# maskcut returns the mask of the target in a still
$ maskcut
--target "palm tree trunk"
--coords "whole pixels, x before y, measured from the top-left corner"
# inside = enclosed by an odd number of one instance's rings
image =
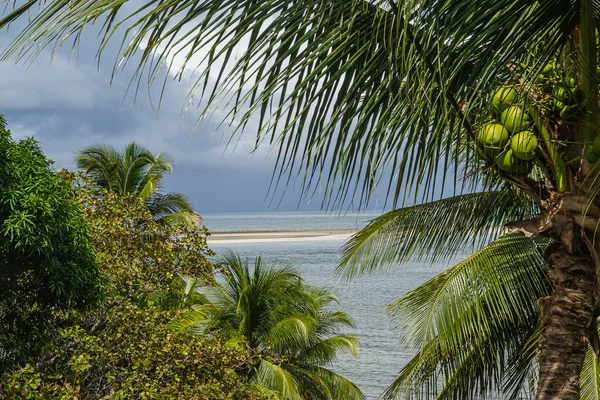
[[[554,284],[554,294],[539,300],[541,333],[539,365],[539,380],[536,400],[558,399],[565,400],[579,400],[580,396],[579,380],[583,362],[587,348],[587,338],[588,326],[593,316],[593,299],[595,287],[595,271],[594,264],[590,257],[583,255],[570,254],[564,246],[558,244],[548,249],[546,256],[550,266],[549,278]]]

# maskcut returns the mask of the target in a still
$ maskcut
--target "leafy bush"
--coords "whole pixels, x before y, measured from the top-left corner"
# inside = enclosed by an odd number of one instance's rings
[[[96,334],[89,334],[84,327],[77,325],[63,329],[59,332],[53,355],[57,358],[53,365],[40,372],[35,372],[34,367],[27,365],[9,375],[5,375],[2,382],[7,399],[69,398],[100,399],[176,399],[207,399],[248,398],[252,396],[251,388],[242,384],[236,370],[247,363],[246,357],[239,352],[227,349],[218,342],[181,332],[172,332],[166,328],[167,322],[177,315],[178,311],[163,311],[153,307],[141,307],[130,302],[126,302],[119,306],[112,308],[108,313],[105,326]]]
[[[51,162],[46,158],[35,140],[29,138],[16,143],[5,128],[5,120],[0,116],[0,321],[0,372],[16,361],[35,356],[44,340],[45,333],[54,321],[48,314],[60,309],[73,308],[79,309],[98,304],[102,294],[95,251],[88,237],[89,225],[82,215],[81,207],[75,199],[75,192],[71,184],[63,180],[51,168]]]
[[[77,190],[76,200],[84,211],[91,242],[97,250],[96,259],[100,269],[99,275],[103,283],[103,300],[90,309],[53,309],[44,317],[52,322],[43,341],[42,352],[37,358],[25,359],[0,376],[0,398],[15,399],[67,398],[104,399],[153,399],[260,398],[236,371],[249,363],[244,349],[229,349],[218,340],[192,336],[188,333],[168,331],[167,324],[181,312],[170,308],[167,304],[176,304],[179,293],[176,286],[183,276],[193,276],[208,282],[214,281],[213,267],[206,256],[213,254],[207,249],[203,230],[182,226],[163,226],[156,222],[141,199],[133,196],[123,197],[95,188],[79,176],[64,171],[62,178]]]

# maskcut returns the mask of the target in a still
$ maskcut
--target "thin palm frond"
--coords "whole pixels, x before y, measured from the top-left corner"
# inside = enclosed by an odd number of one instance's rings
[[[193,214],[190,201],[186,196],[180,193],[170,193],[172,192],[164,194],[156,193],[146,200],[146,205],[156,221],[171,214],[181,212]]]
[[[217,105],[226,105],[225,122],[242,122],[234,130],[242,130],[253,116],[258,118],[257,143],[268,141],[278,146],[274,183],[299,177],[305,193],[324,182],[326,201],[340,203],[355,196],[364,204],[381,181],[387,181],[387,193],[395,205],[407,193],[420,193],[425,199],[442,192],[449,175],[458,180],[457,166],[475,159],[475,149],[467,139],[473,140],[473,126],[467,116],[487,102],[491,88],[508,75],[506,63],[524,60],[539,67],[566,42],[580,16],[579,2],[560,0],[534,2],[527,0],[499,0],[492,2],[414,0],[402,2],[351,0],[310,0],[296,4],[281,0],[262,2],[251,0],[151,0],[134,9],[123,7],[127,0],[94,0],[75,2],[56,0],[46,3],[3,55],[34,58],[47,46],[59,47],[72,37],[76,42],[85,26],[97,20],[104,21],[100,54],[111,40],[122,40],[116,68],[128,62],[135,63],[134,79],[156,81],[162,67],[180,76],[187,67],[196,68],[197,81],[191,93],[206,100],[200,119],[210,117]],[[0,26],[26,12],[20,9],[0,22]],[[185,61],[175,67],[174,58]]]
[[[488,243],[506,230],[503,225],[510,221],[523,219],[537,215],[538,211],[530,200],[512,190],[465,194],[415,206],[391,211],[373,220],[364,228],[352,237],[342,248],[342,257],[336,272],[347,278],[352,278],[360,274],[372,271],[383,266],[393,266],[406,261],[412,257],[434,261],[451,257],[468,246],[479,247]]]
[[[581,400],[600,400],[600,362],[594,353],[592,348],[588,344],[587,352],[585,357],[582,371],[580,381],[581,388],[580,397]]]
[[[283,399],[301,400],[303,398],[300,395],[298,385],[294,377],[280,365],[275,364],[263,359],[260,363],[256,376],[256,379],[258,383],[278,392]]]
[[[294,358],[301,363],[306,363],[320,365],[330,365],[342,353],[348,352],[355,357],[358,357],[360,346],[360,341],[356,336],[350,335],[340,334],[319,341],[308,347],[301,350]]]
[[[75,160],[78,168],[82,169],[97,182],[98,185],[109,190],[114,190],[118,191],[120,188],[116,179],[118,172],[120,154],[112,147],[105,145],[95,145],[80,151]]]

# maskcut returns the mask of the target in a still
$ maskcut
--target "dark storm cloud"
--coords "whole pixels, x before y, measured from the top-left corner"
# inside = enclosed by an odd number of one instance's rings
[[[236,136],[233,145],[225,145],[232,129],[219,125],[225,112],[217,108],[213,118],[194,127],[202,104],[194,104],[183,117],[182,108],[186,102],[193,79],[189,74],[180,82],[174,81],[170,75],[160,103],[160,112],[157,116],[163,74],[152,88],[150,97],[146,96],[147,84],[142,77],[141,93],[134,99],[134,90],[127,90],[135,63],[127,65],[112,78],[113,67],[119,44],[117,39],[107,45],[99,67],[96,57],[98,31],[92,26],[83,36],[73,58],[69,58],[69,44],[57,54],[48,68],[49,52],[43,53],[33,64],[0,63],[0,112],[8,117],[10,127],[15,137],[35,136],[41,143],[44,150],[58,167],[74,168],[73,158],[77,150],[96,143],[107,143],[119,146],[135,141],[148,147],[154,152],[167,151],[175,161],[175,171],[167,180],[167,189],[185,193],[190,196],[199,212],[261,211],[278,207],[282,210],[306,209],[313,210],[320,208],[318,192],[314,199],[300,199],[297,188],[291,182],[282,203],[278,203],[286,185],[279,186],[281,190],[271,203],[268,191],[274,159],[268,157],[270,149],[266,144],[250,155],[255,142],[256,121],[251,120],[244,134]],[[22,26],[20,21],[8,31],[0,31],[0,51],[6,46]],[[128,7],[134,7],[133,2],[127,2]],[[195,61],[200,62],[200,55]]]
[[[134,141],[145,145],[155,152],[167,151],[175,161],[175,171],[167,181],[167,189],[189,194],[199,212],[219,212],[265,210],[270,206],[264,202],[271,175],[271,167],[267,159],[268,147],[263,147],[254,155],[248,154],[254,143],[253,132],[249,129],[246,135],[237,138],[237,146],[225,146],[229,132],[218,124],[219,120],[205,121],[194,129],[198,111],[193,107],[183,118],[181,112],[189,90],[189,82],[171,82],[166,86],[158,118],[156,108],[159,88],[155,87],[150,100],[142,96],[134,103],[133,94],[126,95],[130,70],[118,73],[110,86],[112,63],[98,67],[91,51],[97,41],[93,38],[84,38],[86,52],[71,62],[63,53],[55,56],[49,68],[47,58],[29,65],[0,63],[0,112],[7,116],[10,128],[16,138],[35,136],[49,157],[55,161],[57,167],[74,168],[73,157],[77,150],[94,143],[108,143],[119,146]],[[295,209],[298,198],[289,196],[282,209]],[[4,37],[0,43],[6,45],[8,37]]]

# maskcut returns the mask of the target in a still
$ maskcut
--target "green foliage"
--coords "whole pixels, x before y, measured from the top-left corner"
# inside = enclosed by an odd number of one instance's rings
[[[193,212],[190,202],[184,194],[174,193],[161,194],[160,190],[162,181],[166,173],[172,173],[172,163],[166,153],[160,153],[155,156],[147,149],[135,143],[131,143],[122,150],[106,145],[89,147],[80,151],[76,159],[77,166],[82,169],[96,182],[99,187],[104,188],[121,196],[129,195],[138,197],[144,200],[154,218],[164,225],[181,223],[195,226],[199,221],[199,216]]]
[[[163,305],[177,302],[174,282],[181,282],[181,277],[191,275],[204,282],[214,282],[213,267],[206,257],[213,254],[206,247],[205,231],[185,226],[163,226],[153,218],[142,199],[136,196],[120,196],[113,192],[97,188],[86,178],[63,171],[62,178],[76,188],[76,198],[88,221],[91,241],[97,250],[97,262],[104,285],[104,301],[92,308],[79,311],[72,309],[48,313],[45,318],[53,322],[47,330],[41,354],[36,358],[23,359],[0,376],[0,397],[10,399],[80,398],[93,399],[217,398],[221,399],[268,398],[245,383],[243,372],[248,362],[248,353],[239,348],[227,348],[218,340],[209,340],[183,332],[171,332],[166,324],[182,312]]]
[[[0,125],[0,321],[0,371],[17,360],[25,360],[39,352],[46,331],[53,321],[49,316],[54,310],[72,308],[84,308],[97,304],[102,296],[96,253],[89,237],[89,223],[85,220],[80,204],[76,201],[74,188],[55,173],[35,140],[29,138],[15,143],[5,129],[3,119]]]
[[[170,225],[166,226],[155,220],[142,199],[133,195],[120,195],[114,192],[96,188],[87,179],[65,172],[65,177],[79,186],[78,198],[90,223],[90,232],[92,241],[98,252],[98,261],[101,266],[101,272],[106,280],[107,292],[111,298],[131,297],[144,293],[168,291],[173,280],[182,276],[193,276],[200,279],[212,280],[212,266],[206,256],[214,255],[206,246],[206,231],[187,225]]]
[[[521,376],[531,371],[532,358],[522,365],[518,362],[536,329],[538,313],[537,300],[551,292],[551,286],[545,278],[548,268],[541,252],[549,243],[548,239],[539,237],[528,238],[520,234],[507,234],[402,297],[388,307],[388,311],[400,322],[406,333],[405,339],[411,348],[418,349],[418,353],[402,370],[399,377],[386,392],[386,398],[471,398],[477,394],[485,394],[492,389],[501,392],[506,391],[504,398],[522,388],[523,380],[510,383],[508,377]]]
[[[362,273],[370,272],[380,267],[400,264],[412,258],[429,260],[433,261],[450,258],[467,246],[479,247],[498,237],[505,229],[503,225],[508,222],[535,216],[539,212],[527,197],[515,190],[500,190],[465,194],[410,207],[393,210],[374,219],[364,228],[353,236],[342,248],[342,257],[337,273],[350,278]]]
[[[134,8],[122,6],[128,1],[92,0],[75,4],[62,1],[30,2],[45,5],[4,54],[35,58],[45,46],[62,46],[68,37],[76,38],[91,21],[104,20],[100,51],[111,41],[122,43],[116,66],[134,62],[134,79],[155,82],[160,67],[174,69],[173,59],[183,60],[181,68],[200,66],[191,95],[202,97],[206,105],[200,118],[209,116],[218,105],[228,104],[225,121],[238,124],[235,129],[241,131],[253,115],[259,117],[257,144],[267,140],[278,147],[276,180],[290,180],[297,171],[305,187],[321,184],[335,202],[357,194],[365,203],[381,179],[387,180],[388,193],[393,200],[402,200],[403,193],[428,194],[440,193],[440,186],[462,179],[459,163],[476,161],[474,141],[476,134],[468,116],[490,98],[493,90],[512,73],[505,67],[510,63],[529,63],[534,78],[557,49],[567,44],[581,14],[581,2],[561,0],[501,0],[490,2],[411,0],[402,2],[354,0],[313,0],[297,3],[280,0],[265,2],[242,0],[152,0]],[[0,24],[8,23],[26,12],[27,6],[7,16]],[[593,1],[593,19],[599,21],[598,3]],[[386,165],[394,171],[386,177]],[[171,70],[173,76],[184,70]]]
[[[10,374],[5,374],[0,382],[4,391],[4,398],[17,400],[26,399],[60,398],[109,399],[173,399],[177,398],[194,399],[224,399],[261,398],[252,394],[251,390],[243,385],[237,373],[239,368],[247,363],[246,357],[238,351],[226,348],[217,341],[209,340],[183,332],[172,332],[166,328],[168,321],[177,315],[177,311],[164,311],[151,307],[142,307],[128,302],[109,310],[106,325],[96,334],[89,334],[82,326],[76,325],[57,331],[58,338],[52,349],[56,362],[42,372],[36,372],[31,365],[26,365]]]
[[[247,366],[249,379],[259,387],[265,387],[278,393],[282,398],[323,399],[363,399],[361,391],[351,382],[327,368],[335,361],[340,353],[347,352],[358,356],[358,340],[354,335],[340,333],[342,329],[354,327],[352,319],[344,312],[332,308],[338,301],[329,289],[312,287],[303,283],[299,275],[289,267],[265,267],[259,256],[252,267],[230,252],[224,256],[222,263],[222,282],[215,285],[196,285],[194,289],[188,285],[186,292],[191,294],[193,290],[198,296],[187,313],[170,325],[177,330],[187,330],[224,339],[231,346],[247,348],[254,357]]]

